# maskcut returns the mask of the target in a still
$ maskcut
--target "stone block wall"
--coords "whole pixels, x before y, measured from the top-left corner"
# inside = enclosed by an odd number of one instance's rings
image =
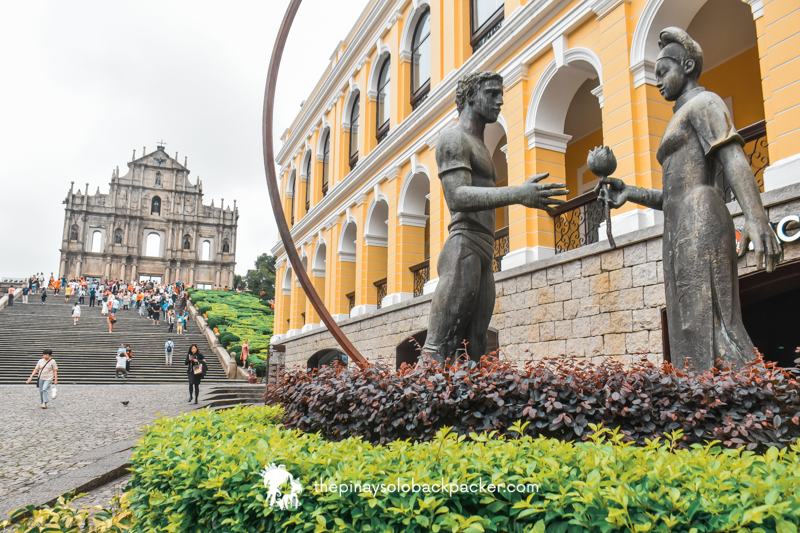
[[[661,316],[665,303],[662,263],[662,227],[660,225],[616,237],[617,248],[611,250],[607,242],[596,243],[496,274],[496,301],[491,326],[498,331],[501,358],[520,363],[541,357],[566,355],[590,358],[598,362],[612,358],[628,363],[632,357],[646,357],[657,364],[662,361],[663,346]],[[431,294],[340,322],[343,331],[369,361],[383,363],[394,369],[396,347],[410,336],[427,328]],[[325,329],[319,329],[280,341],[285,347],[284,361],[287,368],[305,367],[309,358],[319,350],[336,348],[337,344]],[[768,210],[771,222],[776,223],[787,216],[800,214],[800,184],[762,194],[762,199]],[[800,259],[800,240],[784,243],[784,262]],[[749,252],[739,263],[740,276],[756,270],[754,252]],[[745,224],[737,203],[729,204],[737,229]]]

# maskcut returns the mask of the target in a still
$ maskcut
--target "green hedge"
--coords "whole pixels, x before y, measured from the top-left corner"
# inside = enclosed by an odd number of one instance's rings
[[[204,410],[173,419],[160,419],[149,427],[132,457],[133,475],[127,495],[137,531],[324,532],[536,532],[621,531],[696,532],[727,531],[796,532],[800,513],[800,449],[771,449],[764,455],[722,448],[712,444],[676,451],[674,441],[652,441],[644,448],[623,444],[620,435],[601,428],[591,441],[577,443],[526,437],[513,440],[476,435],[458,437],[444,429],[429,443],[397,441],[387,446],[373,446],[356,438],[331,443],[317,435],[286,430],[275,424],[281,413],[277,408],[250,407],[218,412]],[[324,492],[316,484],[410,484],[412,479],[417,484],[506,483],[538,485],[539,490],[528,495],[504,490],[479,493],[458,490],[451,493],[397,492],[386,493]],[[303,487],[297,510],[271,508],[264,502],[269,495],[258,472],[269,464],[283,465]]]
[[[201,290],[189,289],[188,291],[199,312],[208,316],[207,323],[211,328],[218,327],[220,341],[226,348],[231,347],[229,351],[233,351],[233,344],[239,344],[245,339],[250,339],[250,353],[266,352],[272,335],[274,318],[272,309],[265,303],[255,296],[248,292],[239,293],[234,291],[208,290]],[[238,356],[241,349],[240,345],[237,352]]]

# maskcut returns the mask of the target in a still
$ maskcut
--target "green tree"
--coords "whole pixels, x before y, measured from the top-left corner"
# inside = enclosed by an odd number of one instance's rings
[[[248,270],[245,279],[247,288],[255,295],[263,300],[269,300],[274,299],[276,270],[275,265],[276,257],[266,253],[259,255],[255,262],[255,269]]]
[[[239,289],[243,289],[245,288],[244,283],[244,277],[238,274],[234,274],[234,285],[233,290]]]

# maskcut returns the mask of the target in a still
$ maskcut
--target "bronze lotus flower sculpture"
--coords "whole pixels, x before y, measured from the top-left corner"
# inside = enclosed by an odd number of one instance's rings
[[[604,183],[604,178],[607,178],[616,171],[617,165],[616,157],[610,147],[602,146],[588,152],[587,165],[592,172],[600,179],[597,190],[597,197],[598,201],[604,204],[604,211],[607,237],[611,248],[616,248],[616,244],[613,237],[610,213],[610,206],[608,192],[609,185]]]

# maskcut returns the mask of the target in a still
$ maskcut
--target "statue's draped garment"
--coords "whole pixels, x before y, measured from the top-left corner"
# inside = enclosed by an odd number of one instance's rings
[[[739,299],[736,239],[733,221],[715,181],[720,166],[714,156],[717,149],[729,142],[745,145],[735,128],[731,116],[723,100],[717,95],[698,87],[683,94],[676,102],[673,115],[666,129],[656,156],[663,168],[663,209],[664,213],[663,266],[666,296],[667,321],[672,362],[681,369],[687,357],[695,368],[706,371],[718,358],[738,365],[753,359],[753,344],[743,325]]]

